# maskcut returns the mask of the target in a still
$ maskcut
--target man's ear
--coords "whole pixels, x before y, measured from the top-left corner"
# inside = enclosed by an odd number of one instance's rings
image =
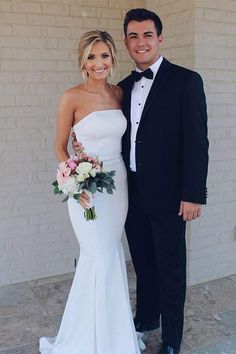
[[[128,49],[127,42],[127,37],[124,37],[124,43],[126,48]]]
[[[159,43],[159,45],[162,45],[164,41],[164,38],[162,34],[161,33],[159,37],[158,35]]]

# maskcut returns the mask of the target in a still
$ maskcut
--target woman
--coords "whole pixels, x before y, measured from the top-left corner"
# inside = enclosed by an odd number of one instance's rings
[[[115,46],[112,38],[107,32],[97,31],[89,31],[82,36],[79,45],[79,63],[84,82],[66,91],[61,100],[59,107],[55,150],[58,161],[65,161],[69,157],[67,146],[72,126],[77,139],[83,146],[87,154],[98,156],[103,162],[105,171],[115,170],[116,174],[114,178],[116,189],[113,195],[96,193],[94,199],[96,210],[98,216],[95,221],[86,221],[84,217],[84,209],[89,203],[84,193],[78,203],[71,197],[68,202],[69,215],[77,238],[80,245],[80,257],[72,286],[66,306],[59,332],[56,338],[40,338],[40,352],[46,354],[140,354],[131,312],[128,292],[127,277],[121,239],[127,212],[127,192],[126,173],[121,154],[121,138],[126,128],[126,120],[121,111],[122,94],[121,89],[108,83],[107,79],[112,73],[117,61]]]

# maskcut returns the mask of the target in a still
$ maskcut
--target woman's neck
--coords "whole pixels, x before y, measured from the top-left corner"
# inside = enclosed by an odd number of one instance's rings
[[[95,92],[97,92],[102,93],[100,92],[105,91],[111,87],[107,81],[108,80],[97,80],[91,79],[89,78],[84,84],[85,88],[90,91]]]

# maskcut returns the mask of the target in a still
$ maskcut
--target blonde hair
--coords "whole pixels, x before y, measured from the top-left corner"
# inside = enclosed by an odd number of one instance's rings
[[[85,81],[87,78],[87,73],[84,67],[92,48],[95,43],[102,42],[106,44],[109,49],[110,50],[112,59],[113,65],[112,69],[110,73],[110,76],[112,76],[114,68],[115,70],[117,66],[117,56],[115,44],[113,39],[109,33],[105,31],[96,30],[92,30],[85,33],[81,36],[79,43],[78,50],[78,54],[79,68],[84,79]]]

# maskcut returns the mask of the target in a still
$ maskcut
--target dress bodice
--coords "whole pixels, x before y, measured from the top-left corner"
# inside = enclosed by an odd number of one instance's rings
[[[73,129],[76,135],[76,139],[81,143],[85,149],[85,152],[89,155],[96,156],[105,163],[111,160],[121,159],[121,139],[126,129],[126,119],[121,110],[119,109],[110,109],[108,110],[94,111],[89,114],[80,121],[73,126]]]

